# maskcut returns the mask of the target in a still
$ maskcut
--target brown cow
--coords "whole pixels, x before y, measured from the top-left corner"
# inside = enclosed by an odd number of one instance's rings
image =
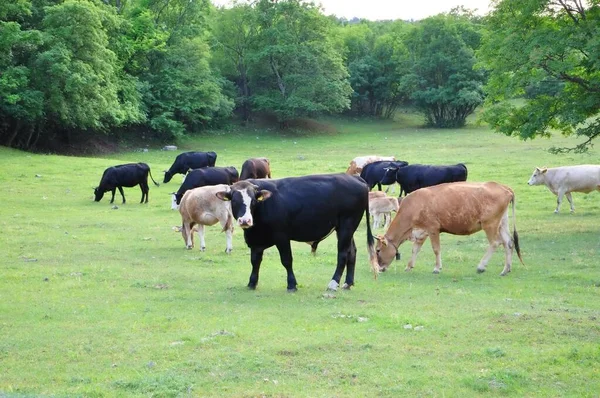
[[[252,158],[248,159],[243,163],[240,176],[240,180],[245,180],[250,178],[254,179],[263,178],[271,178],[271,174],[270,165],[269,159],[262,157],[264,158]]]
[[[387,269],[395,255],[398,259],[398,246],[407,240],[413,241],[412,257],[407,266],[406,272],[413,268],[417,255],[427,237],[430,237],[436,261],[433,273],[439,273],[442,267],[440,252],[440,233],[445,232],[456,235],[470,235],[483,229],[487,236],[490,245],[477,268],[477,272],[484,272],[487,264],[498,245],[503,244],[505,251],[505,265],[501,275],[505,275],[511,271],[513,243],[522,264],[516,228],[514,207],[515,195],[510,187],[494,182],[477,183],[455,182],[419,189],[408,195],[402,200],[397,214],[384,236],[378,237],[377,249],[380,272]],[[513,235],[512,240],[509,228],[508,205],[512,203],[513,221]]]
[[[179,210],[182,217],[182,226],[181,230],[183,238],[187,248],[191,250],[194,245],[193,234],[195,228],[200,236],[200,250],[205,251],[204,226],[206,225],[210,226],[220,222],[222,229],[226,234],[226,253],[232,252],[232,235],[234,227],[234,221],[230,202],[225,202],[216,197],[216,193],[228,190],[228,185],[221,184],[219,185],[205,186],[192,189],[186,191],[180,203]]]
[[[346,171],[346,174],[354,175],[359,176],[362,170],[365,165],[377,161],[394,161],[396,160],[394,156],[365,155],[367,156],[362,156],[356,157],[351,161],[349,166]]]

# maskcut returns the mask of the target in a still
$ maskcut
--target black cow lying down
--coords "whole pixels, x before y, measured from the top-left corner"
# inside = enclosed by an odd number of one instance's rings
[[[382,184],[387,185],[396,182],[401,186],[400,197],[404,191],[405,196],[418,189],[438,185],[444,183],[466,181],[468,173],[467,168],[464,164],[459,163],[455,165],[424,165],[418,164],[408,165],[401,167],[389,167],[381,182]]]
[[[118,165],[107,168],[104,172],[98,187],[94,188],[95,200],[97,203],[102,199],[105,192],[112,191],[112,197],[110,203],[114,203],[115,191],[118,188],[123,200],[123,205],[126,201],[122,187],[133,187],[139,184],[142,192],[142,198],[140,203],[148,203],[148,198],[149,188],[147,179],[149,174],[156,187],[160,185],[153,179],[149,166],[144,163],[133,163],[129,164]]]
[[[214,167],[216,162],[217,156],[216,152],[196,152],[193,151],[189,152],[185,152],[178,155],[169,170],[165,171],[164,179],[163,183],[168,183],[175,174],[186,174],[191,169],[196,169],[206,167]]]
[[[358,177],[345,174],[327,174],[269,180],[265,179],[252,179],[237,182],[226,190],[217,193],[217,197],[231,201],[233,215],[239,225],[244,231],[245,242],[251,250],[251,261],[252,269],[248,285],[250,289],[256,289],[264,250],[275,245],[279,252],[281,262],[287,272],[287,291],[297,291],[297,283],[292,266],[292,254],[290,241],[309,242],[317,242],[324,239],[335,229],[338,241],[337,267],[327,288],[334,290],[338,288],[342,274],[346,268],[345,288],[350,288],[354,283],[354,274],[356,259],[356,247],[353,236],[365,212],[367,219],[367,243],[372,268],[377,270],[377,262],[369,219],[368,204],[368,188],[363,180]]]

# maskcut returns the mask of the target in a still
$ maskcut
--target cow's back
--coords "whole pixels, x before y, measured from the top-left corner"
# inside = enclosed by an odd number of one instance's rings
[[[564,188],[566,192],[582,192],[586,193],[600,189],[600,165],[578,165],[574,166],[565,166],[553,168],[548,168],[545,177],[546,183],[549,187],[553,187],[557,190],[560,188]]]
[[[223,201],[217,198],[216,193],[227,189],[228,185],[222,184],[217,185],[205,186],[187,190],[181,200],[179,210],[182,217],[185,221],[192,221],[200,223],[204,225],[215,225],[220,219],[228,220],[227,224],[230,226],[233,221],[233,217],[231,214],[231,203]]]

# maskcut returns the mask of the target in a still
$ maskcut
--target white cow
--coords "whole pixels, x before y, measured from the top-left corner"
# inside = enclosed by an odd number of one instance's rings
[[[182,226],[181,230],[183,238],[187,248],[190,249],[194,246],[193,234],[195,228],[200,238],[200,250],[205,251],[204,226],[206,225],[210,226],[220,222],[222,229],[226,234],[226,253],[232,252],[232,235],[234,227],[234,220],[231,209],[231,202],[223,201],[216,197],[216,193],[229,190],[228,185],[220,184],[221,185],[207,186],[196,188],[186,191],[180,203],[179,210],[182,217]]]
[[[373,218],[373,228],[379,228],[383,224],[384,229],[387,229],[392,219],[391,212],[397,212],[399,207],[399,203],[397,198],[385,196],[378,197],[369,197],[369,210],[370,214]]]
[[[359,176],[362,170],[365,165],[377,161],[394,161],[396,160],[394,156],[365,155],[367,156],[362,156],[356,157],[351,161],[349,166],[346,171],[346,174],[354,175]]]
[[[566,166],[551,168],[536,168],[528,182],[529,185],[546,185],[551,192],[557,195],[557,206],[554,213],[558,213],[564,194],[570,203],[570,209],[573,213],[574,207],[571,192],[579,192],[588,193],[596,190],[600,190],[600,165],[577,165],[575,166]]]

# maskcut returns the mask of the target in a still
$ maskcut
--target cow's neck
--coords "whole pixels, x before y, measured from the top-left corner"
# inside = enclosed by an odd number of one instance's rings
[[[396,217],[392,222],[385,234],[385,236],[396,248],[405,241],[409,239],[411,233],[412,227],[409,222],[402,222],[401,217]]]

